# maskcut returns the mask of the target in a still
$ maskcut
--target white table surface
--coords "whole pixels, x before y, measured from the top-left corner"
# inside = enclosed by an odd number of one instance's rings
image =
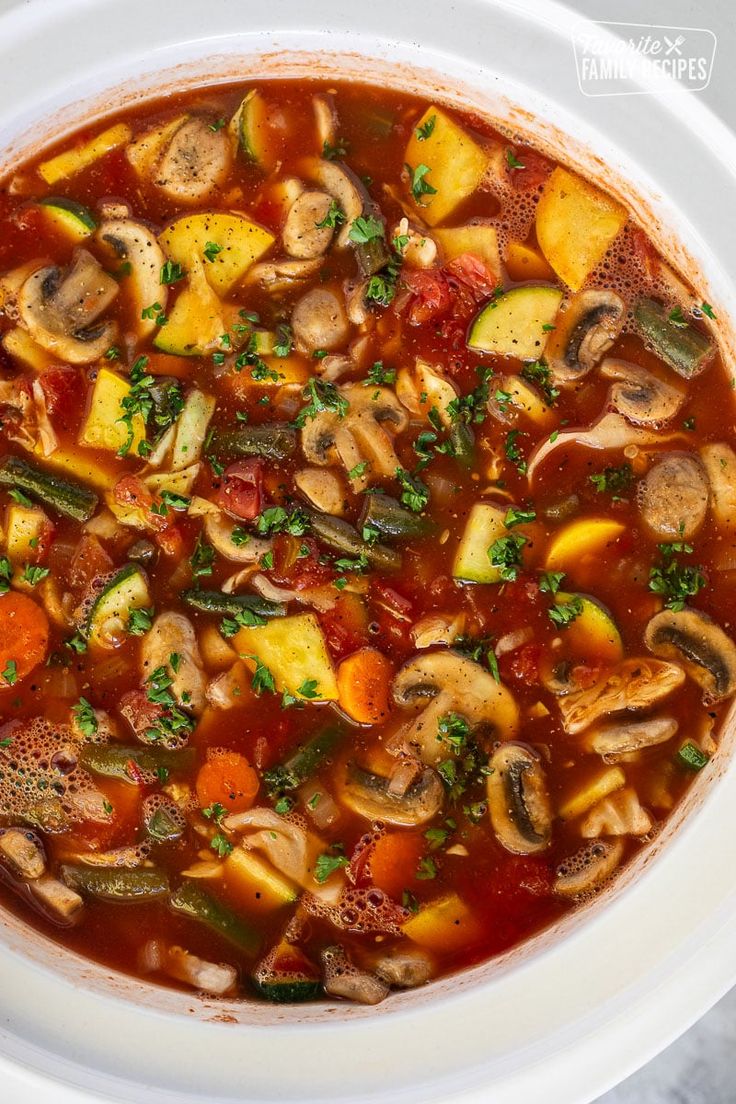
[[[688,1032],[649,1064],[599,1100],[596,1104],[736,1104],[736,1083],[734,1057],[736,1053],[736,992],[735,988]],[[736,127],[736,82],[733,77],[736,54],[736,7],[733,0],[668,0],[666,5],[659,0],[567,0],[568,5],[595,20],[706,27],[714,31],[718,39],[714,70],[709,87],[702,95],[710,107],[731,127]],[[0,1084],[0,1104],[76,1104],[82,1100],[75,1091],[51,1086],[41,1089],[35,1081],[32,1087],[21,1073],[16,1077],[5,1073]],[[0,0],[1,13],[28,0]],[[524,1101],[519,1104],[544,1104],[544,1086],[540,1086],[538,1099]]]

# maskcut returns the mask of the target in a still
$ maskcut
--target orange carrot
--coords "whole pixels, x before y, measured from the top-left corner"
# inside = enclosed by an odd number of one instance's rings
[[[371,849],[368,866],[372,883],[396,900],[400,900],[404,889],[410,889],[416,884],[415,879],[417,870],[426,847],[421,835],[413,831],[388,833],[380,837]]]
[[[242,754],[228,751],[212,755],[200,769],[196,781],[196,792],[201,807],[206,808],[215,804],[221,805],[227,813],[242,812],[250,808],[258,791],[260,783],[256,772]]]
[[[49,632],[48,619],[42,607],[25,595],[12,590],[0,597],[0,686],[9,686],[26,677],[46,656]]]
[[[338,669],[337,678],[340,706],[355,721],[365,724],[377,724],[385,719],[389,711],[389,685],[392,673],[392,667],[388,659],[379,650],[372,648],[363,648],[343,660]]]

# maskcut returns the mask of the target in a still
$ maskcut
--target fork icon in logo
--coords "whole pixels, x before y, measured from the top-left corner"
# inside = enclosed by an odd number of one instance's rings
[[[664,35],[664,41],[667,45],[666,56],[668,56],[674,52],[678,55],[681,55],[681,51],[680,47],[685,43],[685,36],[679,35],[673,40],[666,35]]]

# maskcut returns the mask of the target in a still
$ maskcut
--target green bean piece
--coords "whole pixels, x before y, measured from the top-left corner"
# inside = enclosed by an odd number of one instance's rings
[[[425,536],[435,531],[436,527],[430,520],[417,515],[406,509],[394,498],[382,493],[366,494],[359,522],[361,528],[368,527],[377,531],[382,537],[398,539],[411,539]]]
[[[165,778],[170,774],[180,774],[189,772],[194,766],[196,753],[193,748],[174,750],[152,746],[144,747],[113,744],[106,745],[86,744],[80,754],[80,763],[87,770],[102,776],[119,779],[132,784],[138,784],[130,765],[148,773],[154,773]]]
[[[244,594],[237,595],[216,591],[210,591],[191,589],[183,592],[182,597],[186,604],[203,612],[229,615],[233,615],[244,610],[248,610],[257,615],[268,618],[281,617],[286,615],[286,606],[282,603],[275,602],[256,595]]]
[[[312,531],[317,538],[332,549],[358,557],[364,557],[367,563],[380,570],[396,570],[401,567],[402,559],[400,552],[381,544],[372,544],[365,541],[353,526],[339,518],[307,510]]]
[[[65,884],[71,888],[103,900],[114,901],[136,901],[154,899],[164,896],[169,893],[169,882],[166,873],[156,868],[98,867],[86,867],[82,865],[62,864],[60,868],[60,875]]]
[[[634,318],[641,332],[654,348],[655,353],[680,375],[687,379],[694,377],[703,372],[715,355],[716,347],[711,339],[688,323],[673,320],[672,313],[668,313],[665,307],[653,300],[644,298],[637,301],[634,306]]]
[[[0,462],[0,484],[15,487],[34,496],[61,514],[82,522],[88,521],[93,515],[98,505],[98,498],[97,494],[81,484],[60,478],[44,471],[15,456],[6,456]]]
[[[261,947],[262,936],[244,920],[193,882],[185,882],[170,896],[170,905],[174,911],[202,923],[248,955],[255,956]]]
[[[217,454],[222,453],[235,456],[259,456],[272,460],[283,460],[292,455],[296,447],[296,435],[294,429],[278,424],[243,425],[233,429],[218,429],[213,433],[212,450]]]
[[[281,763],[264,772],[264,781],[271,796],[276,796],[290,790],[294,790],[318,771],[329,759],[343,738],[345,732],[337,726],[329,726],[319,732],[308,740]]]

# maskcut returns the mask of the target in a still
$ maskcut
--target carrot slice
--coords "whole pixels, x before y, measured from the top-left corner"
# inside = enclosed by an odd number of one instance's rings
[[[26,595],[13,591],[9,591],[0,597],[0,686],[7,686],[26,677],[46,657],[49,633],[48,619],[42,607]]]
[[[242,812],[250,808],[258,791],[260,783],[257,773],[250,765],[245,756],[235,752],[223,752],[211,756],[200,769],[196,781],[196,792],[201,807],[206,808],[215,804],[221,805],[227,813]]]
[[[373,648],[363,648],[343,660],[338,669],[337,678],[340,706],[355,721],[365,724],[377,724],[385,719],[389,711],[389,686],[393,668],[383,653]]]
[[[157,376],[172,376],[184,380],[191,378],[194,368],[189,358],[169,354],[157,353],[147,353],[147,359],[146,370],[149,374]]]
[[[381,836],[372,847],[369,859],[369,870],[372,883],[396,900],[400,900],[403,889],[411,889],[416,883],[416,873],[425,850],[425,844],[420,834],[413,832],[392,832]]]

